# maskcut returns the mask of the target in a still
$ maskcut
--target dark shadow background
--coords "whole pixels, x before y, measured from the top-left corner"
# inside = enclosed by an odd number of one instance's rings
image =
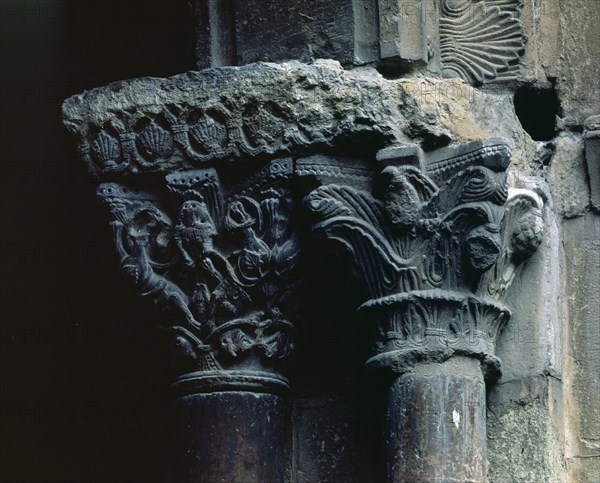
[[[0,481],[89,482],[162,481],[167,441],[164,419],[164,375],[152,329],[152,309],[136,300],[119,275],[105,219],[95,200],[95,184],[76,155],[74,141],[62,126],[60,109],[63,98],[116,80],[144,76],[167,76],[188,70],[194,65],[193,27],[186,2],[179,0],[45,0],[0,0],[1,57],[0,189],[1,197],[0,278],[1,282],[0,323],[0,442]]]
[[[155,324],[157,313],[149,303],[136,297],[120,275],[107,219],[95,196],[96,184],[78,157],[74,142],[61,123],[61,103],[68,96],[121,79],[149,76],[169,76],[191,69],[194,64],[194,41],[192,17],[185,0],[0,0],[1,77],[0,170],[1,217],[0,258],[0,482],[164,482],[169,451],[167,373]],[[358,324],[349,300],[360,300],[353,283],[330,270],[327,255],[306,244],[312,269],[303,308],[306,320],[299,322],[298,355],[290,371],[296,406],[308,421],[298,422],[302,434],[311,434],[313,422],[324,439],[345,428],[346,439],[330,442],[343,446],[343,469],[357,481],[370,481],[378,464],[378,401],[360,369],[366,357],[364,325]],[[314,397],[325,413],[302,406]],[[330,461],[322,460],[322,473],[336,472]],[[329,425],[320,423],[324,413]],[[310,440],[305,449],[310,459]]]

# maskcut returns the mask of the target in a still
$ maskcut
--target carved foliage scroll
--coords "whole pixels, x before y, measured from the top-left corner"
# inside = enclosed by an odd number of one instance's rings
[[[106,183],[99,186],[98,195],[110,210],[115,243],[121,258],[121,268],[135,285],[140,294],[149,297],[165,311],[164,333],[172,338],[177,369],[181,373],[220,371],[224,370],[278,372],[282,362],[293,351],[293,292],[299,281],[299,249],[295,233],[292,229],[292,202],[288,184],[291,167],[284,162],[272,162],[261,182],[234,193],[227,193],[215,171],[211,169],[175,173],[166,177],[166,185],[170,196],[159,197],[153,194],[132,190],[122,184]]]

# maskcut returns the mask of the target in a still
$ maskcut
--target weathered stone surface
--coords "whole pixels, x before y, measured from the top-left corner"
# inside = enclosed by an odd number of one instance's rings
[[[574,123],[581,124],[584,119],[600,112],[600,57],[600,31],[597,27],[598,13],[598,4],[593,0],[562,0],[558,2],[560,25],[559,46],[555,53],[558,57],[553,74],[556,80],[564,118],[572,118]]]
[[[121,260],[121,268],[139,294],[152,300],[163,311],[161,329],[170,342],[176,389],[184,394],[231,389],[278,391],[287,388],[287,379],[280,373],[294,348],[294,319],[298,316],[294,296],[300,282],[299,264],[300,250],[293,222],[293,196],[290,190],[290,179],[294,168],[290,159],[275,160],[253,176],[237,179],[237,183],[224,184],[213,169],[171,173],[155,191],[142,191],[134,187],[116,183],[103,183],[98,189],[98,196],[110,212],[114,243]]]
[[[488,475],[490,483],[507,483],[517,481],[567,481],[566,467],[564,457],[564,437],[562,433],[562,384],[554,378],[538,377],[524,378],[514,382],[500,383],[493,388],[488,397],[488,412],[487,423],[489,468]]]
[[[290,481],[296,483],[330,482],[371,483],[379,481],[379,446],[380,430],[379,425],[371,423],[380,420],[374,409],[378,409],[378,405],[367,405],[348,394],[343,397],[327,397],[301,398],[294,401],[293,406],[294,430],[292,468]],[[369,410],[372,414],[364,413]]]
[[[560,233],[552,208],[552,200],[547,198],[544,207],[545,235],[540,247],[524,265],[505,296],[510,307],[519,307],[513,313],[512,319],[498,339],[497,353],[503,362],[503,376],[488,394],[488,452],[490,481],[563,481],[566,477],[564,453],[563,398],[563,363],[565,339],[564,321],[557,303],[564,289],[561,284]]]
[[[383,200],[396,228],[420,211],[401,175],[387,171],[395,185],[380,196],[376,171],[402,163],[426,173],[439,186],[456,176],[455,169],[432,171],[433,163],[445,164],[463,144],[503,136],[514,143],[509,185],[512,190],[531,189],[531,180],[519,181],[522,174],[543,176],[549,183],[557,213],[569,220],[559,233],[551,211],[553,200],[543,188],[544,239],[537,253],[515,271],[503,302],[514,308],[512,322],[497,338],[496,355],[504,360],[504,375],[488,399],[497,418],[490,417],[490,477],[495,481],[563,479],[565,472],[559,428],[564,340],[556,300],[567,305],[562,321],[569,335],[566,387],[568,415],[568,468],[571,479],[592,480],[599,476],[596,429],[598,417],[593,390],[598,370],[595,344],[593,314],[587,303],[598,301],[598,283],[586,276],[599,261],[591,257],[593,242],[584,237],[581,223],[590,223],[589,207],[598,209],[597,123],[591,122],[580,136],[583,119],[598,112],[598,44],[594,1],[564,0],[423,1],[351,0],[332,3],[309,2],[196,1],[198,66],[222,66],[266,60],[333,58],[347,66],[388,60],[389,74],[443,73],[476,85],[496,81],[520,82],[525,62],[525,79],[537,88],[557,89],[560,101],[558,129],[564,129],[557,139],[535,145],[515,118],[511,90],[475,90],[457,80],[411,77],[384,80],[371,66],[345,71],[335,62],[264,64],[185,74],[168,79],[141,79],[119,83],[75,97],[65,105],[65,120],[80,142],[82,155],[95,176],[130,188],[153,177],[150,200],[166,217],[134,205],[135,216],[111,222],[130,242],[125,265],[149,295],[185,314],[188,300],[201,298],[190,280],[210,286],[211,270],[207,262],[200,281],[189,267],[202,259],[217,260],[213,247],[227,259],[236,277],[259,274],[284,244],[266,241],[268,231],[250,224],[252,202],[238,204],[267,161],[287,159],[293,175],[317,184],[346,184]],[[292,481],[367,481],[368,456],[358,450],[354,434],[360,410],[334,398],[317,403],[298,404]],[[276,383],[244,377],[228,379],[212,372],[206,356],[209,345],[235,370],[236,357],[249,367],[263,366],[270,346],[264,339],[265,317],[256,317],[256,295],[228,320],[217,318],[217,325],[238,319],[243,334],[190,348],[180,339],[178,349],[187,356],[201,348],[190,376],[175,387],[184,394],[200,389],[280,389],[287,385],[280,368],[269,367]],[[207,229],[199,243],[189,232],[194,217],[218,218],[207,200],[194,199],[194,176],[216,168],[223,177],[223,201],[238,231],[222,226]],[[179,259],[177,277],[161,267],[148,270],[130,239],[144,217],[152,219],[153,234],[168,233]],[[471,264],[484,266],[493,258],[491,238],[473,235],[465,245]],[[405,304],[442,312],[446,333],[458,330],[456,320],[421,294]],[[559,272],[559,236],[563,237],[567,257],[576,268]],[[431,325],[423,341],[439,339],[440,327]],[[536,237],[536,222],[515,237]],[[259,203],[275,196],[253,194],[250,198]],[[238,252],[245,250],[247,263],[238,264]],[[457,342],[486,342],[478,335]],[[280,315],[269,308],[271,324]],[[557,285],[566,272],[567,286]],[[521,21],[530,40],[526,45]],[[401,320],[404,334],[410,324]],[[457,301],[446,297],[446,306]],[[390,342],[387,332],[380,341]]]
[[[230,1],[213,0],[211,1],[199,1],[191,3],[194,17],[196,19],[195,28],[197,68],[202,69],[208,67],[218,67],[236,64],[234,20],[235,11]]]
[[[582,216],[590,206],[590,199],[589,186],[585,175],[586,171],[584,152],[584,143],[581,135],[564,131],[556,140],[556,150],[551,162],[551,170],[549,180],[555,202],[555,209],[558,214],[566,218],[571,218]]]
[[[519,309],[513,310],[511,322],[499,336],[497,346],[497,355],[503,362],[503,373],[499,384],[537,376],[562,378],[562,355],[564,341],[563,324],[561,320],[557,303],[561,293],[560,238],[559,228],[552,206],[552,199],[546,198],[543,209],[544,229],[544,237],[539,248],[524,264],[505,295],[507,305]],[[539,180],[535,181],[526,177],[530,183],[539,183],[542,193],[549,193],[549,188]],[[515,175],[511,182],[516,187],[520,186],[519,176]]]
[[[395,377],[388,389],[383,429],[386,478],[388,482],[445,480],[460,481],[486,481],[485,391],[484,374],[490,381],[498,377],[500,364],[494,353],[497,337],[510,318],[510,312],[503,304],[508,290],[519,273],[521,264],[539,247],[544,232],[542,210],[547,195],[541,185],[525,179],[515,181],[510,191],[506,184],[506,171],[510,162],[510,143],[500,138],[437,149],[427,154],[405,145],[380,151],[376,159],[386,166],[374,188],[364,181],[365,173],[341,166],[323,156],[298,161],[300,169],[310,169],[322,185],[305,196],[305,202],[312,217],[314,235],[323,239],[332,254],[363,290],[363,302],[358,309],[372,330],[372,354],[365,366],[386,371]],[[461,413],[468,423],[460,427]]]
[[[381,59],[389,63],[390,61],[408,64],[426,64],[429,59],[429,40],[427,34],[427,21],[436,22],[435,9],[428,10],[429,5],[427,1],[419,0],[379,0],[379,42]]]
[[[372,356],[367,362],[368,367],[390,369],[400,375],[422,360],[444,361],[457,354],[479,358],[491,379],[498,376],[499,362],[495,357],[496,338],[510,318],[510,312],[503,304],[508,289],[515,278],[521,263],[537,249],[543,236],[542,210],[544,193],[539,185],[528,191],[526,181],[509,191],[506,185],[506,170],[510,161],[510,146],[504,139],[495,139],[442,149],[416,157],[421,168],[413,166],[415,159],[413,151],[387,149],[379,155],[379,162],[396,162],[383,170],[375,191],[345,178],[343,169],[338,168],[338,180],[320,187],[308,194],[305,201],[312,218],[314,233],[326,241],[332,254],[364,290],[364,301],[358,308],[373,330]],[[400,153],[408,155],[409,165],[396,158]],[[331,165],[312,169],[316,173],[325,172]]]
[[[542,86],[551,87],[556,86],[561,104],[561,115],[569,125],[581,125],[585,119],[600,112],[600,38],[600,32],[597,27],[598,7],[596,0],[526,0],[524,8],[524,23],[528,41],[525,62],[527,71],[525,78]]]
[[[93,309],[104,302],[102,295],[124,287],[110,283],[111,272],[95,259],[94,254],[102,252],[99,247],[85,245],[95,231],[89,228],[101,216],[92,210],[84,193],[87,184],[76,166],[71,167],[59,153],[64,141],[57,126],[55,105],[46,103],[48,96],[55,98],[57,85],[69,90],[78,85],[96,85],[108,76],[123,76],[130,72],[174,71],[187,62],[177,32],[174,23],[182,31],[187,29],[186,22],[172,22],[170,14],[160,17],[160,8],[167,10],[165,2],[157,9],[158,2],[129,2],[122,8],[113,1],[91,2],[96,5],[88,9],[88,2],[65,2],[49,0],[51,2],[2,2],[2,24],[15,20],[16,42],[1,42],[11,55],[1,57],[13,68],[2,69],[2,74],[11,81],[3,93],[2,110],[7,117],[2,129],[3,141],[2,167],[5,199],[18,206],[3,210],[8,237],[2,269],[3,279],[9,289],[4,291],[8,304],[3,304],[3,319],[7,317],[8,328],[3,324],[4,341],[2,354],[9,363],[4,366],[3,381],[13,382],[17,390],[3,390],[3,397],[15,402],[8,412],[9,425],[0,424],[3,441],[9,448],[9,456],[2,461],[3,473],[8,480],[19,479],[42,480],[42,476],[59,481],[83,481],[107,478],[135,480],[135,468],[144,468],[143,459],[153,456],[150,467],[158,469],[161,450],[156,448],[145,454],[150,444],[139,447],[127,444],[136,433],[131,431],[131,420],[146,411],[134,404],[127,410],[125,420],[122,412],[106,426],[100,421],[88,431],[89,410],[101,412],[107,399],[100,398],[98,408],[93,397],[86,398],[85,376],[91,376],[98,391],[112,401],[127,400],[135,383],[124,389],[128,375],[143,376],[143,343],[146,338],[138,332],[147,330],[141,322],[154,322],[154,314],[144,311],[126,296],[117,304],[115,294],[103,296],[114,306],[115,316],[113,321],[105,326],[99,323],[102,316],[91,313],[87,321],[85,300],[92,301],[86,308]],[[537,253],[532,256],[512,286],[509,305],[518,308],[513,311],[512,322],[499,337],[496,352],[503,361],[503,375],[497,392],[509,391],[507,382],[517,383],[530,375],[540,374],[549,380],[564,377],[558,370],[560,360],[568,353],[575,359],[570,367],[578,376],[570,379],[568,392],[573,394],[566,421],[577,443],[580,429],[585,441],[580,444],[585,451],[572,451],[569,462],[574,480],[589,481],[599,480],[598,458],[593,457],[587,443],[594,440],[594,433],[584,433],[585,428],[595,428],[597,402],[593,392],[598,367],[590,363],[595,353],[593,331],[597,323],[598,289],[596,284],[589,282],[592,275],[598,271],[598,260],[592,256],[596,247],[583,233],[589,229],[597,238],[597,232],[586,219],[590,217],[584,192],[591,191],[593,208],[594,188],[600,185],[592,179],[593,172],[588,161],[587,168],[589,186],[585,189],[586,167],[577,160],[570,169],[565,166],[565,152],[570,151],[570,134],[559,141],[559,153],[553,162],[549,154],[542,157],[549,163],[531,164],[534,145],[524,135],[514,115],[510,100],[511,92],[465,89],[460,82],[446,84],[433,80],[418,80],[407,77],[395,83],[403,83],[411,101],[403,106],[405,113],[387,123],[400,134],[381,135],[374,129],[361,140],[351,141],[356,130],[348,128],[348,139],[342,135],[322,144],[326,150],[341,148],[348,155],[359,157],[358,148],[374,151],[381,147],[396,150],[394,157],[407,159],[396,143],[399,139],[406,146],[425,146],[428,151],[452,138],[451,144],[481,137],[501,135],[513,139],[515,148],[511,171],[532,174],[541,174],[551,179],[557,207],[570,218],[559,231],[551,230],[545,214],[547,236],[555,245],[545,238]],[[535,74],[528,75],[527,80],[551,89],[555,85],[562,103],[562,127],[580,133],[582,121],[588,114],[598,114],[598,2],[594,0],[525,0],[524,19],[529,38],[524,59],[527,69],[535,69]],[[544,468],[551,459],[539,456],[550,453],[554,438],[537,438],[537,434],[548,434],[554,417],[549,411],[549,391],[544,391],[539,398],[522,397],[498,422],[496,429],[504,425],[504,445],[490,446],[491,473],[496,477],[505,473],[507,480],[514,481],[528,476],[533,480],[565,481],[559,470],[554,476]],[[303,453],[305,462],[318,461],[318,471],[306,472],[308,481],[336,480],[336,471],[344,482],[356,474],[359,482],[364,480],[356,467],[361,457],[352,451],[347,451],[345,443],[354,432],[354,426],[338,433],[335,428],[343,428],[346,421],[364,415],[358,410],[346,410],[344,405],[347,395],[323,401],[323,406],[304,411],[295,424],[300,435],[317,435],[316,439],[299,437],[308,446]],[[347,319],[331,308],[330,302],[324,295],[317,301],[310,299],[304,306],[316,306],[315,311],[326,312],[315,323],[344,335],[328,340],[325,329],[318,335],[323,338],[322,352],[312,365],[296,370],[307,380],[320,379],[319,393],[340,388],[340,380],[358,371],[347,363],[349,357],[357,358],[352,345],[345,345],[349,339],[366,339],[362,330],[348,337]],[[210,149],[219,150],[224,138],[220,112],[212,110],[207,119],[191,117],[189,132],[170,133],[182,137],[186,134],[193,149],[190,153],[199,159],[184,163],[175,169],[187,170],[232,166],[231,172],[251,164],[253,169],[272,155],[266,151],[255,154],[242,153],[232,157],[243,162],[228,164],[228,158],[206,157]],[[313,36],[310,40],[318,55],[324,55],[331,45],[351,63],[377,57],[377,38],[365,35],[364,39],[354,37],[354,59],[350,58],[347,51],[353,47],[348,39],[324,36],[320,38]],[[235,36],[237,31],[231,13],[217,8],[212,13],[219,21],[214,30],[206,33],[217,40],[211,53],[209,41],[199,42],[198,46],[209,47],[207,55],[214,56],[214,65],[234,64],[234,52],[226,49],[225,35]],[[307,2],[313,11],[301,11],[316,20],[301,17],[297,20],[309,27],[317,22],[334,20],[330,31],[337,34],[347,25],[356,32],[357,24],[350,16],[350,8],[336,8],[336,2]],[[178,150],[177,140],[171,143],[161,130],[141,125],[134,148],[141,150],[143,163],[153,142],[162,138],[165,142],[152,152],[170,154],[171,149]],[[91,138],[94,157],[101,153],[110,161],[110,156],[124,156],[123,146],[114,147],[111,137],[121,136],[109,130],[108,137]],[[68,399],[71,391],[62,389],[61,380],[63,345],[67,364],[71,366],[85,360],[80,370],[68,370],[63,375],[68,388],[76,393],[76,405],[85,415],[71,418],[63,425],[61,415],[71,414],[72,403]],[[95,344],[82,343],[72,330],[61,330],[64,317],[71,315],[79,319],[76,333],[101,330],[100,337],[92,336]],[[226,94],[234,105],[237,96],[244,100],[248,90],[259,91],[259,79],[253,84],[240,82],[240,94],[231,87]],[[106,349],[100,340],[108,336],[111,343],[119,338],[123,330],[126,334],[124,343],[133,346],[130,351],[122,348]],[[247,26],[264,40],[274,29],[274,21]],[[66,22],[40,18],[51,4],[57,5],[61,16],[67,16]],[[21,377],[27,367],[40,368],[41,384],[29,384],[28,379]],[[327,111],[327,95],[315,95],[314,116]],[[104,180],[113,181],[113,176],[126,186],[134,177],[115,172],[103,172]],[[318,143],[302,145],[302,159],[320,155]],[[68,242],[53,250],[57,241],[65,240],[77,233],[88,233],[87,237],[74,238],[78,243],[74,250]],[[125,320],[123,313],[144,319],[131,326],[116,326],[114,320]],[[273,48],[280,48],[290,40],[295,48],[298,37],[279,35]],[[170,205],[167,211],[175,220],[180,204],[163,192]],[[553,323],[557,306],[568,306],[558,329]],[[120,439],[106,453],[106,463],[94,455],[103,453],[97,449],[116,439]],[[389,95],[383,105],[376,106],[374,110],[396,108],[394,95]],[[578,327],[576,336],[560,338],[559,331],[570,326]],[[563,268],[572,263],[571,276],[549,263],[552,259],[562,262]],[[118,474],[119,465],[127,466],[127,451],[132,455],[129,474]],[[61,433],[76,434],[79,442],[65,445]],[[47,41],[40,33],[50,30],[57,33],[60,41]],[[199,5],[228,6],[234,1],[210,1],[195,3]],[[246,57],[264,55],[259,46],[252,52],[245,51],[246,43],[240,49]],[[394,75],[423,75],[425,70],[398,70]],[[265,9],[275,2],[247,2],[252,8]],[[429,63],[438,62],[436,41],[431,44],[433,55]],[[340,108],[321,125],[335,124]],[[149,178],[139,178],[144,190],[151,191]],[[28,65],[22,79],[18,75],[19,63]],[[116,371],[115,385],[107,382],[111,371]],[[376,17],[377,9],[363,9],[363,13]],[[525,386],[526,394],[535,394],[534,384]],[[368,55],[357,55],[360,41]],[[552,153],[551,141],[539,150]],[[564,242],[568,254],[554,250]],[[155,4],[140,17],[133,13]],[[498,461],[492,457],[497,450],[500,457],[507,452],[507,457]],[[11,105],[16,102],[16,110],[4,109],[6,100]],[[268,92],[260,92],[260,101],[268,101]],[[377,115],[368,114],[367,121],[377,123]],[[40,396],[34,402],[24,396],[31,393]],[[162,183],[166,169],[154,176]],[[21,396],[28,402],[23,410],[18,402]],[[331,84],[344,95],[345,86],[340,88],[336,81]],[[348,293],[343,300],[352,301],[359,299]],[[249,118],[255,114],[250,108],[252,101],[247,100]],[[369,163],[379,167],[380,162],[369,156]],[[329,433],[339,437],[339,442],[328,440]],[[324,441],[327,452],[320,452],[319,443]],[[280,96],[285,87],[273,90],[275,96]],[[429,40],[437,38],[437,32],[428,32]],[[12,295],[18,288],[23,288],[21,297]],[[154,172],[153,168],[141,166],[140,171]],[[327,173],[332,183],[336,173],[332,170]],[[312,358],[313,345],[307,345],[306,350]],[[301,54],[310,59],[311,54],[306,48]],[[26,303],[30,299],[36,302],[30,310]],[[289,8],[294,8],[299,2],[288,1]],[[146,429],[148,440],[152,439],[152,429]],[[153,88],[148,88],[147,93],[149,100],[153,95]],[[14,362],[21,359],[28,361],[24,366]],[[47,434],[52,435],[52,445],[47,444]],[[340,278],[330,280],[331,287],[339,282]],[[485,0],[477,2],[485,6],[493,3]],[[564,281],[564,287],[555,287],[557,281]],[[111,315],[105,306],[99,313]],[[254,41],[251,34],[245,34],[249,43]],[[216,87],[209,95],[220,96]],[[579,136],[574,134],[574,145],[579,143]],[[3,41],[9,30],[2,28]],[[50,282],[44,277],[35,274],[49,274]],[[135,109],[135,103],[128,103],[128,109]],[[578,146],[572,154],[579,156],[580,150]],[[97,365],[90,362],[99,354]],[[349,166],[350,162],[343,159],[340,164]],[[330,359],[336,362],[323,369]],[[132,63],[127,63],[127,55],[132,55]],[[70,78],[62,78],[61,68]],[[100,381],[92,376],[100,371]],[[160,19],[166,23],[165,28],[160,28]],[[401,25],[391,22],[398,32]],[[157,126],[166,131],[165,125],[159,122]],[[156,21],[148,18],[157,12]],[[316,11],[328,7],[331,12]],[[77,284],[79,277],[89,278]],[[120,408],[110,408],[110,412],[118,412]],[[98,468],[99,475],[95,475],[95,466],[103,466]],[[125,138],[124,147],[132,145]],[[355,173],[362,173],[352,164]],[[99,432],[109,438],[97,437]],[[87,255],[77,257],[82,250]],[[442,1],[430,2],[441,6]],[[252,19],[261,20],[254,13]],[[76,30],[80,38],[72,36]],[[128,43],[128,36],[136,41]],[[322,292],[329,288],[324,283]],[[11,451],[19,457],[13,459]],[[342,113],[338,119],[346,119]],[[233,243],[230,247],[242,247]],[[370,35],[374,30],[364,31]],[[527,433],[531,427],[533,435]],[[299,165],[299,158],[294,160]]]
[[[242,65],[259,61],[282,61],[297,60],[308,62],[318,58],[331,58],[346,66],[380,62],[385,71],[400,72],[408,68],[426,66],[432,72],[450,77],[458,77],[476,85],[491,82],[505,82],[520,79],[522,67],[521,57],[525,49],[525,38],[521,15],[522,2],[518,0],[487,0],[483,2],[472,0],[340,0],[329,2],[314,0],[273,1],[266,3],[257,0],[207,1],[195,0],[193,4],[196,21],[198,69],[226,65]]]
[[[386,80],[371,67],[344,72],[337,62],[318,61],[310,66],[293,62],[282,64],[259,64],[238,68],[226,68],[187,73],[167,79],[138,79],[116,83],[73,97],[64,103],[63,112],[65,124],[77,136],[80,152],[93,173],[105,179],[111,179],[135,172],[164,173],[172,170],[193,169],[228,159],[241,159],[307,152],[316,149],[361,147],[373,150],[395,143],[417,143],[427,150],[446,145],[503,136],[512,139],[515,145],[513,156],[515,166],[526,165],[534,150],[534,145],[520,126],[514,114],[510,94],[482,93],[457,80],[415,79]]]
[[[220,2],[193,1],[196,20],[197,42],[197,65],[199,69],[225,65],[243,65],[260,61],[277,61],[296,60],[308,62],[316,58],[331,58],[346,64],[373,62],[378,59],[377,14],[377,0],[340,0],[334,4],[318,0],[277,2],[245,1]],[[213,55],[220,50],[225,52],[221,55]]]
[[[393,382],[387,393],[388,402],[384,418],[384,445],[383,452],[387,463],[386,481],[392,483],[408,482],[453,481],[486,482],[487,453],[485,415],[485,386],[479,362],[469,358],[457,357],[441,364],[420,364]]]
[[[373,61],[377,59],[376,46],[375,2],[363,1],[361,5],[353,6],[354,2],[350,0],[339,1],[334,4],[317,0],[295,0],[283,2],[264,2],[260,0],[235,1],[237,66],[259,61],[284,61],[293,59],[307,62],[317,58],[329,58],[337,60],[343,64],[348,64]],[[363,37],[363,44],[359,46],[357,37]]]
[[[585,148],[584,146],[587,171],[591,197],[591,205],[596,211],[600,212],[600,130],[590,130],[585,133],[584,138]]]
[[[567,418],[567,437],[566,454],[570,478],[574,481],[594,481],[600,478],[600,407],[598,403],[600,391],[600,325],[598,321],[598,302],[600,294],[600,216],[588,212],[585,216],[564,222],[563,227],[565,274],[563,290],[572,293],[565,302],[564,322],[567,327],[568,335],[566,351],[565,375]]]
[[[600,115],[595,115],[586,119],[584,123],[584,128],[589,131],[596,131],[600,130]]]
[[[543,197],[525,183],[506,187],[506,173],[513,147],[517,165],[527,166],[533,145],[516,121],[509,93],[482,93],[457,80],[386,80],[371,67],[344,72],[336,62],[320,61],[308,66],[297,62],[216,69],[164,79],[141,79],[113,85],[74,97],[64,105],[66,125],[79,136],[82,155],[93,173],[105,180],[120,180],[101,185],[99,193],[111,211],[113,231],[124,269],[138,287],[169,312],[166,328],[174,337],[180,376],[173,385],[182,402],[199,392],[232,391],[279,392],[288,385],[281,368],[292,347],[294,309],[281,306],[295,282],[285,271],[294,267],[298,249],[290,223],[294,209],[278,210],[293,205],[292,176],[312,186],[334,183],[311,192],[310,211],[324,217],[320,224],[339,222],[320,202],[347,205],[338,215],[354,215],[358,234],[367,229],[366,244],[354,246],[364,263],[355,270],[367,276],[366,285],[371,294],[362,308],[375,323],[374,348],[369,366],[392,368],[398,375],[417,368],[421,359],[442,364],[454,354],[482,360],[490,380],[497,377],[499,364],[494,355],[497,336],[510,314],[501,301],[522,263],[541,242]],[[306,465],[306,457],[290,470],[329,478],[325,467],[337,464],[331,454],[321,465]],[[471,472],[462,476],[481,480],[485,472],[485,446],[482,442]],[[136,173],[153,174],[152,190],[136,190]],[[432,456],[447,443],[436,434],[424,448]],[[478,408],[483,408],[483,375],[469,385],[479,396]],[[456,474],[457,460],[444,459],[440,474]],[[181,471],[205,475],[189,461],[183,463]],[[472,432],[483,431],[483,418],[475,419]],[[390,471],[392,480],[417,472]],[[426,426],[436,423],[426,410],[421,421]],[[515,145],[489,133],[511,135]],[[355,159],[334,154],[357,150]],[[190,445],[199,449],[203,443],[195,439]],[[376,274],[390,267],[395,274]],[[447,410],[454,402],[440,399]],[[313,154],[320,149],[335,156]],[[387,405],[393,414],[396,398]],[[315,454],[309,444],[305,454]]]

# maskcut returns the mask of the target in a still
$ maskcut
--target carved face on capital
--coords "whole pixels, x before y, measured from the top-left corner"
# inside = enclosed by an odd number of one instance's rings
[[[127,243],[130,248],[137,246],[142,246],[147,247],[151,244],[156,249],[164,251],[168,243],[168,220],[165,220],[158,211],[152,208],[148,208],[138,212],[128,225],[126,229]]]
[[[471,231],[466,240],[466,248],[472,267],[479,271],[484,271],[489,269],[497,260],[501,252],[501,241],[498,227],[489,224],[478,228]]]
[[[193,240],[199,242],[211,240],[217,233],[211,217],[205,204],[196,200],[185,201],[180,210],[178,224],[178,228],[184,230],[191,235],[193,230]]]
[[[245,208],[243,204],[239,201],[233,201],[229,206],[227,214],[225,221],[225,225],[230,229],[241,229],[249,227],[255,224],[255,220],[248,213]]]

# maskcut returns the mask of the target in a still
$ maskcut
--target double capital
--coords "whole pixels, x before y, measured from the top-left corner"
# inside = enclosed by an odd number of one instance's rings
[[[279,392],[289,387],[285,372],[303,309],[298,299],[304,276],[311,268],[303,258],[303,234],[309,234],[334,257],[363,289],[364,299],[348,301],[363,314],[373,347],[367,366],[401,372],[424,360],[444,361],[456,354],[477,358],[490,378],[499,376],[500,362],[495,355],[496,338],[511,316],[503,298],[523,263],[542,241],[544,192],[534,184],[521,180],[507,183],[512,144],[503,137],[456,143],[424,151],[418,145],[401,144],[394,133],[397,113],[386,117],[385,100],[398,95],[409,108],[408,90],[364,77],[352,78],[330,62],[309,66],[293,63],[187,74],[168,80],[143,79],[124,86],[111,86],[74,97],[64,104],[65,123],[77,137],[82,157],[99,181],[98,196],[109,211],[113,237],[123,271],[139,294],[153,301],[162,311],[160,330],[169,338],[175,377],[174,388],[182,393],[237,389]],[[434,131],[421,133],[424,139],[445,139]],[[253,95],[239,89],[255,87]],[[348,156],[353,145],[359,155]]]

